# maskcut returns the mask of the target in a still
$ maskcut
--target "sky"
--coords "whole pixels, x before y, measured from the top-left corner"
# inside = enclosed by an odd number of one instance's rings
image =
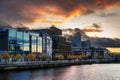
[[[98,46],[113,47],[120,47],[120,0],[0,0],[0,25],[11,25],[14,27],[23,27],[23,26],[27,27],[31,29],[44,28],[48,28],[52,25],[54,25],[59,28],[62,29],[66,30],[65,31],[77,28],[82,32],[85,37],[89,37],[94,43],[94,44]],[[115,51],[120,51],[120,48],[114,49],[108,48],[113,51],[117,50]]]
[[[11,25],[15,27],[22,26],[26,26],[30,28],[30,29],[41,28],[47,28],[51,26],[52,25],[54,25],[59,28],[63,29],[72,28],[70,29],[78,28],[82,29],[88,36],[95,37],[101,37],[116,38],[120,38],[120,22],[119,24],[120,18],[120,0],[0,0],[0,24],[6,24]]]
[[[120,48],[108,48],[106,49],[111,50],[109,51],[115,53],[113,52],[117,53],[120,53]]]

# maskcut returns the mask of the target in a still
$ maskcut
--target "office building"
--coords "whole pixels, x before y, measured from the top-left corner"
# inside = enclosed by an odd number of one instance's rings
[[[43,43],[44,45],[47,41],[45,40],[47,40],[47,36],[49,36],[49,40],[51,40],[48,42],[51,42],[50,45],[51,46],[53,47],[49,47],[49,49],[52,48],[52,50],[50,50],[50,52],[52,55],[53,56],[56,54],[60,53],[61,54],[66,55],[70,53],[71,53],[71,43],[66,41],[66,38],[62,37],[62,30],[57,28],[53,26],[48,29],[41,29],[31,30],[36,32],[42,34],[43,38]],[[47,54],[46,50],[47,52],[47,48],[44,48],[46,46],[43,45],[43,53],[45,51]]]
[[[53,35],[52,37],[53,43],[54,41],[53,46],[53,55],[57,54],[55,53],[61,54],[65,56],[66,56],[66,55],[71,53],[71,43],[66,41],[66,38],[59,36],[55,35],[57,36]]]
[[[50,60],[52,57],[52,42],[53,44],[52,39],[50,36],[47,31],[47,29],[37,29],[35,30],[30,30],[31,32],[35,32],[42,36],[42,51],[44,55],[45,53],[47,56],[47,58],[48,56]]]
[[[91,41],[89,40],[85,40],[87,41],[82,41],[82,48],[83,48],[87,49],[91,47]]]
[[[23,31],[18,29],[8,28],[5,27],[7,26],[1,26],[0,29],[0,53],[4,53],[2,52],[7,51],[11,54],[17,54],[17,53],[21,54],[25,53],[23,54],[34,53],[42,53],[42,38],[39,34],[27,31]]]
[[[81,38],[81,34],[79,32],[75,34],[72,38],[72,39],[71,52],[74,53],[78,54],[81,53],[82,43]]]

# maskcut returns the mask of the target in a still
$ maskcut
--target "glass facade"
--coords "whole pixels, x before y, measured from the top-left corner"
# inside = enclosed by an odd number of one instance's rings
[[[9,29],[9,51],[12,53],[23,53],[23,32],[17,31],[18,30]]]
[[[23,32],[17,31],[17,39],[16,52],[19,53],[23,53]]]
[[[16,53],[16,48],[17,40],[16,35],[17,37],[16,32],[16,30],[10,29],[9,32],[9,51],[12,53]]]
[[[8,29],[8,35],[9,33],[8,37],[9,45],[8,43],[9,47],[8,45],[9,51],[9,53],[14,53],[12,54],[21,53],[19,54],[25,53],[26,54],[31,52],[32,53],[42,53],[42,37],[39,36],[39,34],[35,33],[20,31],[19,31],[15,29]]]
[[[75,47],[80,48],[82,47],[81,36],[80,34],[75,34],[74,38],[73,36],[72,45],[73,49],[74,47],[77,48]]]
[[[46,47],[47,45],[47,54],[49,57],[52,56],[52,40],[50,36],[47,36]]]
[[[42,40],[43,44],[42,42],[43,47],[42,45],[43,50],[42,48],[44,54],[45,52],[46,54],[46,39],[47,41],[46,36],[41,37],[43,38]]]
[[[31,36],[31,52],[35,53],[36,51],[37,53],[37,37],[35,36]]]
[[[30,47],[30,44],[29,33],[25,33],[24,31],[23,40],[23,49],[25,53],[28,53],[30,50],[29,45]]]
[[[42,53],[42,37],[37,36],[33,35],[31,37],[31,52],[36,53]]]
[[[9,36],[9,52],[12,53],[29,53],[30,49],[30,44],[29,33],[15,30],[16,29],[10,29],[8,30]]]
[[[42,53],[42,38],[40,37],[38,37],[38,53]]]

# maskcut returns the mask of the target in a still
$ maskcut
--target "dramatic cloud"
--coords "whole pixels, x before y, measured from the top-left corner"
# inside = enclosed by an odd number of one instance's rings
[[[96,29],[81,29],[85,32],[102,32],[102,30]]]
[[[106,38],[101,38],[97,37],[95,38],[90,38],[91,42],[92,42],[92,46],[103,47],[120,47],[120,39],[116,39]]]
[[[95,23],[88,25],[83,28],[85,29],[82,29],[82,31],[87,32],[102,32],[104,30],[101,30],[101,26],[98,24]]]
[[[92,27],[95,27],[97,30],[97,28],[101,28],[101,26],[95,23],[94,23]]]
[[[68,35],[65,35],[65,32],[71,31],[69,32],[73,34],[72,36],[74,36],[74,32],[76,32],[76,31],[80,33],[82,37],[82,40],[90,40],[92,44],[92,46],[97,47],[120,47],[120,39],[116,39],[106,38],[92,37],[87,36],[84,32],[83,30],[76,28],[78,29],[65,29],[63,30],[65,37],[68,37],[66,38],[70,37],[71,39],[71,35],[70,35],[66,33]]]
[[[116,13],[107,13],[103,12],[99,14],[96,16],[103,17],[107,17],[116,16],[120,16]]]
[[[39,21],[42,21],[40,22],[51,24],[62,24],[63,22],[64,21],[57,20],[53,21],[55,20],[51,20],[43,19]]]
[[[68,28],[70,29],[66,29],[62,30],[63,32],[63,36],[67,38],[71,37],[69,38],[73,37],[76,33],[79,34],[77,33],[81,34],[82,40],[88,40],[89,39],[89,35],[88,37],[85,32],[82,30],[78,28],[72,29]]]
[[[49,16],[59,16],[65,18],[71,18],[80,15],[86,15],[90,14],[95,13],[96,10],[103,9],[110,9],[115,7],[119,7],[120,5],[120,0],[0,0],[0,18],[5,22],[9,24],[21,24],[21,23],[25,24],[29,24],[37,22],[42,22],[41,19],[47,19],[51,17]],[[53,21],[42,21],[45,23],[62,23],[53,18],[55,20]]]

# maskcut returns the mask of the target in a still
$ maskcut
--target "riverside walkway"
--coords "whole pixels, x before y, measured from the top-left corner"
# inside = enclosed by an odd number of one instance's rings
[[[96,59],[89,59],[85,60],[63,60],[49,61],[32,61],[18,62],[14,62],[0,63],[0,71],[3,70],[14,70],[18,69],[16,70],[27,69],[32,69],[43,68],[47,68],[58,67],[65,66],[74,65],[87,64],[102,63],[111,63],[115,62],[112,60],[108,60],[104,59],[100,60]]]

